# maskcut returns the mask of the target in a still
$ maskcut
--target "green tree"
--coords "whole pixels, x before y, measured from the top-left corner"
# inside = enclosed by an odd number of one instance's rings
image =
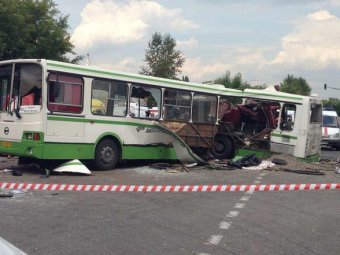
[[[71,60],[67,55],[75,54],[73,50],[74,46],[70,41],[70,36],[67,31],[68,27],[68,16],[61,15],[53,0],[16,0],[12,1],[6,0],[0,0],[0,60],[22,58],[43,58],[69,62],[77,62],[81,60],[82,56],[76,56]]]
[[[185,59],[180,51],[175,49],[177,44],[175,39],[168,34],[163,35],[159,32],[155,32],[152,36],[152,39],[148,43],[148,47],[145,53],[145,61],[147,65],[141,67],[141,71],[138,73],[151,76],[173,79],[176,79],[177,74],[181,73],[181,69],[185,61]]]
[[[309,85],[305,79],[301,77],[297,78],[292,75],[288,74],[288,75],[283,81],[281,84],[280,89],[280,91],[289,93],[294,94],[310,96],[311,89]]]
[[[266,88],[266,85],[260,85],[252,86],[248,83],[244,81],[243,82],[242,74],[240,73],[235,74],[237,75],[232,76],[230,72],[230,71],[227,70],[225,74],[222,76],[216,79],[211,82],[204,82],[206,83],[221,84],[228,88],[243,90],[247,88],[258,89],[262,89]]]
[[[188,76],[182,76],[182,81],[189,82],[190,81]]]

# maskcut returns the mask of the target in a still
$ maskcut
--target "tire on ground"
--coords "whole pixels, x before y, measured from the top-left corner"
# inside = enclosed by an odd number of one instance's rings
[[[106,138],[101,141],[98,144],[95,151],[95,156],[94,163],[97,170],[107,170],[114,169],[117,164],[119,160],[120,155],[118,147],[116,142],[111,139],[107,138]]]

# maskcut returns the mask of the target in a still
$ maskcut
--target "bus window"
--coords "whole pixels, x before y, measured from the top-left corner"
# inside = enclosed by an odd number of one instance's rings
[[[104,80],[94,79],[92,83],[92,98],[91,111],[94,115],[115,116],[126,116],[127,102],[127,85],[121,82],[115,81]]]
[[[132,85],[131,87],[130,102],[130,107],[129,114],[131,117],[138,118],[159,118],[159,115],[157,114],[150,115],[149,110],[151,109],[155,109],[159,108],[161,100],[161,90],[158,88],[149,87],[144,85]]]
[[[293,130],[294,126],[294,123],[296,115],[296,106],[293,104],[284,104],[282,108],[281,114],[280,127],[281,130],[289,131]]]
[[[190,107],[191,99],[190,92],[179,91],[175,90],[165,89],[164,94],[164,98],[163,103],[164,109],[163,118],[166,120],[171,120],[186,121],[186,122],[190,120]]]
[[[48,109],[53,112],[55,111],[60,112],[82,113],[83,103],[83,99],[82,101],[83,93],[83,82],[82,78],[73,76],[56,74],[50,74],[48,78]]]
[[[217,97],[215,96],[208,95],[199,93],[195,93],[194,95],[193,102],[192,117],[192,121],[195,123],[214,123],[216,122],[217,104]]]

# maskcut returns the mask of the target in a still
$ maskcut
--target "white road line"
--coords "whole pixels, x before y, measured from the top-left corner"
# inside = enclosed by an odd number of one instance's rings
[[[265,174],[267,173],[260,173],[259,176],[263,176],[262,177],[267,175]]]
[[[264,179],[260,176],[259,175],[256,179],[260,180]]]
[[[222,229],[227,230],[225,229],[229,229],[232,223],[233,222],[227,222],[221,221],[223,222],[220,222],[219,228]]]
[[[244,193],[250,195],[254,193],[254,190],[250,190]]]
[[[235,203],[237,204],[233,207],[236,208],[241,209],[245,207],[245,204],[243,203]]]
[[[256,184],[260,184],[262,182],[257,180],[252,183]]]
[[[221,240],[222,240],[223,236],[221,235],[211,235],[208,240],[208,242],[209,244],[218,245]]]
[[[239,213],[238,211],[229,211],[229,213],[225,216],[228,217],[236,217],[240,214]]]
[[[242,196],[240,199],[240,201],[248,201],[250,197],[251,196]]]

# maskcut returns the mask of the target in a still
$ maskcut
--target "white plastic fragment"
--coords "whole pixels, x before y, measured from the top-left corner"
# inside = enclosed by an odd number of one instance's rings
[[[69,161],[65,163],[54,169],[53,168],[53,172],[66,173],[75,173],[87,175],[91,175],[91,171],[83,164],[77,159],[74,160],[70,161]]]

